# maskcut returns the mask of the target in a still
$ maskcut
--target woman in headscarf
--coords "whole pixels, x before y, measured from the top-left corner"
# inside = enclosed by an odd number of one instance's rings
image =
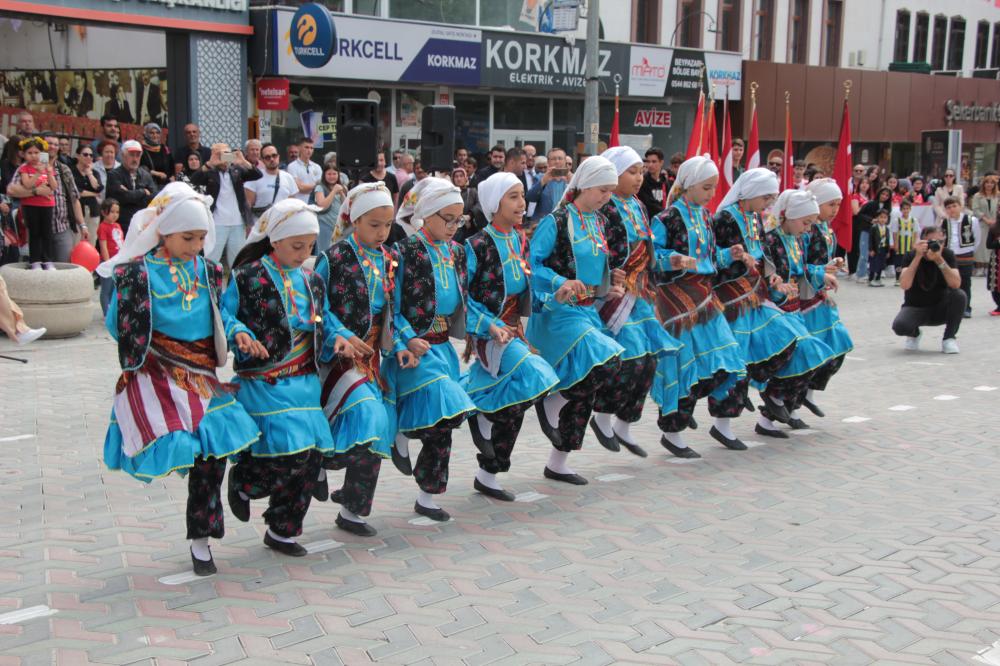
[[[555,370],[560,384],[536,408],[542,429],[554,447],[544,471],[545,478],[583,486],[589,482],[566,465],[569,453],[580,449],[597,394],[608,386],[619,368],[623,347],[606,334],[597,307],[598,298],[622,298],[624,272],[615,273],[613,288],[605,230],[605,218],[599,211],[608,201],[618,182],[615,166],[601,156],[593,156],[584,161],[571,180],[561,204],[538,223],[530,243],[530,259],[533,305],[527,332],[527,340]]]
[[[328,333],[320,371],[322,385],[321,402],[330,426],[335,449],[324,456],[314,494],[315,500],[324,501],[329,498],[342,506],[335,522],[339,528],[359,536],[374,536],[377,531],[363,519],[370,514],[382,460],[389,457],[395,431],[395,413],[385,404],[380,366],[382,355],[391,355],[393,331],[391,305],[397,260],[392,252],[383,246],[393,222],[394,212],[391,193],[382,182],[360,184],[348,193],[339,211],[347,233],[343,239],[319,255],[315,270],[325,283],[329,308],[326,321]],[[326,469],[346,469],[342,487],[329,495]],[[340,354],[332,353],[339,346]]]
[[[685,161],[679,168],[671,195],[668,209],[655,219],[653,225],[657,290],[657,310],[663,324],[671,334],[692,350],[695,360],[696,383],[688,394],[677,398],[675,411],[671,412],[672,392],[653,392],[661,411],[658,424],[663,434],[661,444],[675,456],[686,458],[701,457],[684,442],[682,431],[692,426],[692,413],[698,399],[709,396],[709,413],[715,418],[712,436],[729,449],[742,450],[747,447],[732,434],[729,424],[731,406],[725,400],[746,376],[740,348],[723,316],[724,308],[713,290],[717,256],[724,265],[743,260],[745,252],[741,244],[722,250],[717,248],[707,205],[714,195],[718,180],[718,169],[709,157],[696,156]]]
[[[168,147],[161,142],[162,130],[156,122],[149,122],[144,126],[142,144],[143,149],[140,161],[140,165],[146,168],[150,173],[158,187],[162,188],[171,178],[173,166],[173,161]]]
[[[414,511],[435,521],[447,521],[451,516],[435,502],[434,496],[446,492],[453,431],[475,411],[475,405],[459,384],[460,372],[459,358],[448,338],[465,338],[466,262],[464,248],[451,240],[461,223],[463,204],[458,188],[442,178],[428,177],[418,183],[407,196],[396,215],[414,232],[395,245],[398,264],[393,295],[393,312],[395,331],[395,356],[383,362],[382,369],[386,384],[387,400],[396,411],[397,427],[396,447],[402,458],[408,458],[408,439],[421,439],[422,447],[412,472],[419,489]]]
[[[239,349],[233,364],[239,389],[237,397],[257,423],[263,436],[229,473],[228,500],[235,517],[247,523],[250,517],[250,500],[269,497],[269,507],[263,514],[268,527],[263,543],[279,553],[297,557],[308,554],[297,542],[317,478],[320,455],[334,451],[334,441],[320,402],[321,386],[318,374],[324,339],[325,284],[317,274],[302,269],[303,262],[310,257],[319,231],[316,208],[291,197],[272,206],[257,221],[236,260],[222,306],[238,320],[226,332]],[[340,340],[333,349],[337,354],[346,351],[346,341]]]
[[[548,363],[530,350],[525,341],[521,317],[531,315],[530,270],[527,259],[526,244],[520,232],[527,206],[524,197],[524,187],[514,173],[500,172],[482,181],[478,187],[483,212],[490,224],[465,242],[468,279],[466,360],[475,356],[475,360],[462,385],[480,412],[468,421],[473,438],[482,452],[477,457],[479,466],[473,487],[484,495],[502,501],[514,501],[514,495],[503,488],[495,476],[510,469],[512,451],[521,428],[525,412],[557,385],[559,380]]]
[[[792,359],[800,333],[788,317],[768,299],[768,288],[779,284],[781,279],[773,275],[769,278],[764,275],[762,242],[764,225],[759,216],[772,202],[778,193],[778,178],[770,169],[756,168],[747,171],[739,177],[720,204],[713,225],[717,246],[720,250],[717,254],[718,273],[714,290],[722,302],[732,332],[740,347],[749,378],[760,388]],[[747,382],[739,382],[724,403],[733,416],[739,415],[744,405],[753,410],[747,394]],[[789,417],[784,408],[772,400],[766,391],[761,394],[766,407],[784,421]],[[735,262],[726,248],[743,248],[743,259]]]
[[[454,241],[462,243],[483,228],[487,222],[483,217],[479,200],[479,188],[469,186],[469,178],[468,173],[463,167],[455,167],[451,173],[452,183],[459,188],[464,203],[463,212],[463,223],[456,234]]]
[[[106,326],[116,340],[122,373],[116,388],[112,418],[104,444],[104,462],[110,469],[121,470],[146,483],[175,471],[188,477],[187,528],[194,573],[206,576],[216,572],[207,539],[221,539],[225,533],[221,489],[227,459],[257,442],[260,433],[257,425],[232,395],[232,388],[217,381],[216,370],[227,362],[226,330],[236,324],[221,306],[222,268],[198,255],[211,249],[214,237],[209,198],[199,195],[182,183],[172,184],[163,189],[147,208],[136,213],[119,253],[99,266],[97,272],[104,278],[114,276],[115,288],[106,317]],[[241,338],[233,341],[244,349],[249,341]]]
[[[625,295],[619,299],[607,299],[599,309],[609,334],[626,349],[621,358],[621,367],[610,384],[597,395],[590,425],[601,444],[610,450],[618,451],[622,445],[633,454],[642,457],[648,455],[631,434],[629,427],[640,419],[645,401],[654,380],[659,361],[669,366],[673,377],[680,380],[679,366],[681,343],[675,339],[659,324],[654,309],[651,271],[654,258],[651,225],[645,207],[636,196],[643,181],[643,159],[631,146],[612,147],[601,155],[614,165],[618,176],[617,186],[610,199],[600,210],[606,220],[605,232],[608,244],[610,267],[625,272]],[[689,372],[684,375],[690,379],[694,375]]]

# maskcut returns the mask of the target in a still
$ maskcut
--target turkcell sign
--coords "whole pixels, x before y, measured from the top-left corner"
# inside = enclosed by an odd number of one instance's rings
[[[478,86],[480,82],[480,56],[481,30],[429,24],[381,20],[327,13],[331,18],[334,36],[329,60],[318,67],[310,66],[297,49],[296,42],[300,29],[295,22],[299,12],[283,9],[275,10],[275,33],[276,73],[284,76],[299,75],[372,81],[397,81]]]

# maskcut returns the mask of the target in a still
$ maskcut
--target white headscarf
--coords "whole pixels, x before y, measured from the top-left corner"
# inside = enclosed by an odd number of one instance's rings
[[[503,196],[513,187],[521,182],[512,172],[497,172],[478,184],[478,191],[479,201],[484,215],[488,221],[492,221],[494,215],[498,209]]]
[[[322,209],[317,206],[308,204],[298,199],[290,197],[274,204],[260,217],[247,238],[247,244],[253,243],[268,237],[272,242],[295,236],[319,233],[319,225],[317,215]]]
[[[574,174],[569,183],[564,196],[564,201],[572,201],[577,192],[590,188],[604,186],[617,186],[618,180],[618,174],[614,165],[608,160],[601,156],[592,156],[583,161]]]
[[[820,213],[815,195],[805,190],[787,189],[780,194],[772,210],[772,214],[777,218],[794,219],[799,219]]]
[[[166,185],[153,199],[146,208],[136,213],[131,220],[126,238],[116,255],[98,266],[97,273],[104,278],[111,277],[116,266],[146,254],[158,246],[161,236],[188,231],[207,231],[204,250],[207,255],[214,247],[215,237],[214,225],[210,209],[212,198],[198,193],[185,183],[173,182]]]
[[[675,183],[675,187],[682,191],[692,186],[719,175],[718,169],[714,162],[706,155],[702,156],[695,156],[682,163],[678,170]]]
[[[824,178],[811,181],[806,189],[815,195],[818,204],[821,205],[837,199],[843,199],[843,195],[841,190],[834,179],[830,178]]]
[[[464,205],[460,189],[446,179],[435,177],[427,177],[415,184],[397,210],[396,221],[405,227],[409,216],[409,225],[415,232],[423,227],[424,220],[449,205],[458,204]]]
[[[331,239],[331,243],[335,243],[350,234],[357,219],[366,213],[376,208],[383,207],[394,208],[391,192],[381,180],[373,183],[363,183],[351,189],[347,194],[339,210],[338,217]]]
[[[720,211],[732,204],[765,195],[778,194],[779,186],[777,175],[767,168],[757,167],[746,171],[739,176],[718,207]]]
[[[601,156],[609,161],[614,165],[619,176],[636,164],[643,164],[643,159],[631,146],[616,146],[604,151]]]

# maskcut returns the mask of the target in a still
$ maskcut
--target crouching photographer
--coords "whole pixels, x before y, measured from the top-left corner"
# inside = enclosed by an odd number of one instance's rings
[[[897,335],[905,337],[905,350],[918,350],[922,326],[945,326],[942,343],[942,352],[949,354],[960,353],[956,338],[967,303],[966,294],[960,289],[961,281],[954,253],[945,247],[945,235],[941,229],[933,227],[923,229],[913,251],[907,254],[904,260],[905,268],[900,277],[900,285],[904,292],[904,304],[892,324],[893,330]]]

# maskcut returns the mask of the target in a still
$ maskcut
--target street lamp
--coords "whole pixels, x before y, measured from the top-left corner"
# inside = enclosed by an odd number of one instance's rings
[[[678,29],[685,21],[695,16],[704,15],[709,19],[710,23],[707,33],[717,34],[720,32],[717,28],[717,23],[714,17],[706,11],[702,10],[702,11],[695,12],[682,16],[680,20],[675,25],[670,42],[670,46],[673,47]]]

